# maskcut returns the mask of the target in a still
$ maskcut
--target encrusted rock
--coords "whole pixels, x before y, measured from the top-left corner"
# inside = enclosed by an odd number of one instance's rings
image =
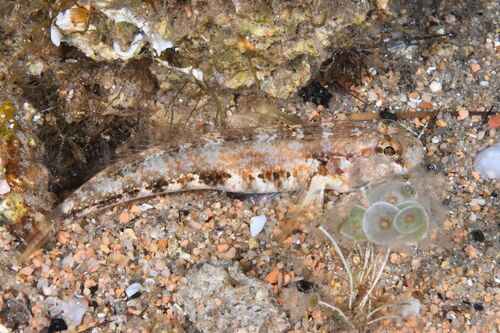
[[[290,328],[285,314],[277,305],[276,300],[265,283],[257,279],[248,277],[244,275],[238,263],[232,263],[225,261],[217,261],[203,263],[193,268],[180,283],[177,299],[187,316],[201,332],[235,332],[240,330],[248,332],[284,332]]]

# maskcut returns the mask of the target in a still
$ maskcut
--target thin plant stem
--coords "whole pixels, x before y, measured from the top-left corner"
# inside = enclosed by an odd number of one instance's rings
[[[390,252],[390,247],[388,247],[380,268],[375,278],[372,283],[370,288],[363,298],[359,305],[359,309],[363,308],[369,298],[370,295],[377,284],[382,275],[384,269],[387,263]]]
[[[369,268],[368,266],[370,258],[370,254],[371,246],[369,246],[373,243],[368,243],[365,250],[364,261],[362,269],[360,272],[360,274],[358,276],[358,284],[362,284],[365,278],[369,272]]]
[[[398,315],[394,315],[390,314],[372,320],[367,322],[366,325],[370,325],[379,321],[387,319],[402,319],[402,317]]]
[[[319,305],[327,308],[338,313],[343,320],[351,327],[354,328],[354,327],[342,310],[341,310],[337,307],[325,302],[321,301],[319,301],[318,304]]]
[[[331,234],[322,226],[324,225],[320,225],[318,228],[331,242],[333,245],[342,262],[347,273],[349,278],[349,286],[350,290],[349,297],[349,304],[348,308],[351,309],[352,307],[353,298],[354,290],[354,285],[352,273],[351,269],[342,252],[338,244]]]
[[[355,241],[354,243],[355,245],[355,250],[356,254],[360,257],[360,261],[364,261],[364,257],[362,251],[360,243]],[[358,273],[356,279],[355,278],[355,283],[357,283],[360,279],[362,272],[362,268]]]
[[[370,254],[371,259],[370,263],[371,263],[370,267],[371,279],[374,280],[376,272],[375,271],[376,262],[375,259],[375,252],[373,246],[372,248],[372,252]]]
[[[398,303],[385,304],[378,307],[369,313],[366,318],[367,320],[377,312],[387,308],[394,307],[402,305],[408,305],[411,303],[403,302],[396,302]]]

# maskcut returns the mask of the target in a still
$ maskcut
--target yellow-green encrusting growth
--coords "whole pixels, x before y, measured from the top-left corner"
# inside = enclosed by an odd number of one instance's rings
[[[4,220],[11,224],[16,224],[21,223],[22,219],[30,212],[26,206],[23,198],[20,193],[13,192],[7,195],[0,203],[0,220]]]
[[[18,150],[18,139],[16,135],[16,131],[18,125],[14,118],[16,113],[15,105],[11,102],[4,102],[0,104],[0,181],[10,183],[10,188],[7,193],[0,195],[0,222],[6,222],[10,225],[19,225],[28,214],[29,210],[26,205],[21,189],[12,184],[19,184],[11,181],[17,179],[16,174],[18,170],[14,170],[16,165]]]
[[[2,141],[2,144],[4,144],[4,141],[7,141],[15,139],[15,131],[17,124],[14,119],[15,111],[15,106],[10,102],[5,102],[0,105],[0,137]]]

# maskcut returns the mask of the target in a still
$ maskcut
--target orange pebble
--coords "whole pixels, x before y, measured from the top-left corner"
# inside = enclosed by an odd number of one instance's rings
[[[432,108],[432,103],[430,102],[422,101],[419,105],[419,107],[424,109],[428,109]]]
[[[471,70],[474,74],[475,73],[481,70],[481,66],[478,64],[475,63],[471,64]]]
[[[268,274],[265,279],[268,282],[273,284],[278,282],[279,277],[280,273],[280,270],[276,268]]]
[[[56,238],[59,243],[63,244],[67,244],[69,237],[69,236],[68,232],[64,231],[60,231],[59,233],[58,231]]]
[[[488,127],[491,128],[496,128],[500,127],[500,114],[497,114],[489,119],[488,123]]]

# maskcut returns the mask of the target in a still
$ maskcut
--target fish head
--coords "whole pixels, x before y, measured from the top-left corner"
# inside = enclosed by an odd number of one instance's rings
[[[381,137],[375,149],[375,153],[380,156],[383,156],[387,163],[393,163],[392,167],[396,174],[404,174],[420,164],[422,162],[424,155],[423,144],[414,135],[405,129],[402,125],[390,120],[385,120],[378,123],[378,131]]]
[[[422,162],[424,155],[423,145],[419,140],[398,123],[391,121],[383,121],[378,123],[370,138],[367,149],[368,153],[357,155],[362,157],[357,159],[353,166],[353,170],[351,180],[351,186],[355,188],[375,183],[401,175],[407,174],[411,170],[416,167]]]

